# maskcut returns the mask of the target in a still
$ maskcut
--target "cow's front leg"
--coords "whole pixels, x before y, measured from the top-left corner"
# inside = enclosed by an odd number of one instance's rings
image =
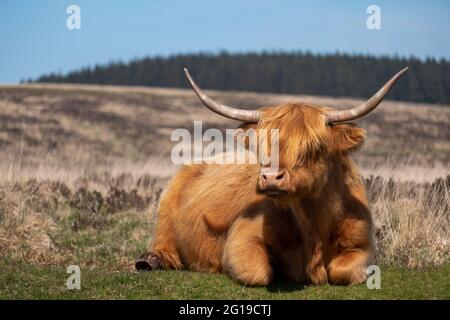
[[[368,265],[372,262],[374,255],[374,248],[370,238],[371,229],[371,225],[368,221],[352,219],[347,219],[342,225],[339,231],[339,236],[336,243],[337,250],[328,265],[327,269],[330,283],[342,285],[356,284],[364,282],[367,276],[366,271]]]
[[[228,234],[224,249],[223,261],[224,271],[233,278],[242,283],[248,285],[267,285],[272,281],[273,273],[267,248],[263,239],[263,214],[258,216],[249,218],[243,217],[237,219],[234,223]]]
[[[365,249],[357,248],[355,249],[349,249],[341,253],[331,260],[328,266],[328,274],[330,283],[334,284],[343,285],[357,284],[365,281],[367,277],[366,270],[369,263],[373,255],[371,249]]]
[[[308,242],[306,246],[307,256],[308,257],[306,267],[306,273],[311,283],[315,285],[322,285],[327,283],[328,281],[327,271],[326,270],[323,261],[323,257],[322,244],[321,240],[317,237],[318,238],[311,238],[309,242]]]

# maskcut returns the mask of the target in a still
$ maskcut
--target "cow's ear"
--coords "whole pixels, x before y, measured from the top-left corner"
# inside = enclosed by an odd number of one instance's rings
[[[352,124],[336,124],[331,126],[331,136],[330,147],[332,152],[337,153],[345,153],[353,151],[359,147],[360,147],[365,137],[365,131],[362,129]]]

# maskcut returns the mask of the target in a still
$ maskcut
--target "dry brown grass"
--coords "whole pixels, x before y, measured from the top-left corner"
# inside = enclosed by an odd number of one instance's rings
[[[59,264],[71,261],[92,266],[109,264],[111,260],[115,261],[114,267],[120,265],[130,267],[136,254],[148,244],[159,198],[167,179],[156,179],[148,175],[135,178],[130,174],[122,174],[114,177],[104,172],[95,175],[81,176],[69,186],[62,182],[56,181],[32,179],[14,183],[5,183],[0,189],[0,253],[38,264]],[[378,176],[366,179],[369,196],[376,227],[375,237],[377,245],[378,261],[384,264],[414,268],[440,265],[448,261],[450,254],[450,232],[450,201],[449,197],[450,177],[438,179],[432,183],[399,182],[384,179]],[[131,236],[132,248],[124,248],[118,252],[108,251],[109,257],[105,260],[95,258],[109,246],[116,249],[129,241]],[[84,237],[101,237],[101,241],[82,241],[83,248],[71,245],[71,241],[77,242],[80,234]],[[127,222],[133,222],[134,227],[123,234],[120,230],[127,227]],[[119,237],[110,237],[119,233]]]
[[[0,189],[0,251],[2,256],[10,255],[14,258],[41,264],[47,264],[60,263],[63,259],[61,252],[55,247],[52,237],[58,229],[57,223],[49,213],[49,208],[42,208],[41,204],[43,200],[36,193],[36,189],[28,183],[21,187],[17,186],[9,186],[3,185]],[[51,204],[46,202],[46,206]]]
[[[166,182],[177,171],[168,158],[171,149],[170,136],[172,128],[183,127],[192,130],[192,120],[205,120],[204,127],[233,128],[237,124],[205,111],[189,91],[169,89],[125,88],[94,86],[27,86],[0,87],[0,204],[0,255],[9,256],[38,264],[59,264],[71,262],[92,267],[101,265],[113,268],[131,268],[133,259],[146,248],[151,234],[151,227],[160,194]],[[449,210],[450,138],[449,128],[450,108],[392,102],[387,101],[379,110],[359,123],[369,132],[367,142],[355,157],[366,179],[376,226],[376,237],[379,262],[416,268],[445,263],[450,257]],[[272,105],[292,100],[293,96],[213,92],[213,96],[224,102],[249,107]],[[339,107],[355,105],[357,100],[320,97],[301,97],[314,103]]]
[[[405,266],[411,268],[418,268],[426,266],[437,266],[449,261],[450,253],[450,175],[445,178],[438,178],[433,183],[399,182],[392,180],[385,180],[380,177],[365,179],[376,228],[375,235],[377,248],[378,260],[388,264]]]
[[[0,256],[7,256],[33,263],[47,265],[57,265],[71,263],[93,267],[100,265],[116,268],[120,266],[131,268],[134,258],[148,245],[150,228],[155,218],[154,214],[165,180],[158,180],[147,175],[135,179],[129,174],[112,176],[104,172],[93,176],[79,176],[78,187],[70,187],[61,181],[32,179],[13,183],[3,183],[0,187]]]

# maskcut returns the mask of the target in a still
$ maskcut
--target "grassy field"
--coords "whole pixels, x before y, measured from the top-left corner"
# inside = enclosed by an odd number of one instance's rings
[[[151,239],[159,198],[168,180],[178,169],[170,163],[170,134],[175,127],[193,129],[192,120],[204,120],[203,127],[234,128],[239,124],[206,111],[189,90],[65,85],[0,86],[0,246],[0,298],[64,298],[144,298],[149,299],[172,298],[198,298],[313,299],[318,298],[349,299],[448,299],[450,290],[450,123],[450,107],[423,105],[386,101],[377,111],[358,123],[367,130],[368,138],[363,148],[354,157],[365,179],[376,227],[377,262],[382,266],[382,290],[368,290],[365,285],[350,287],[309,287],[279,282],[267,288],[248,288],[240,286],[224,276],[186,272],[162,271],[140,274],[133,270],[133,260],[146,250]],[[296,99],[340,108],[356,105],[359,100],[244,93],[212,92],[212,96],[229,104],[250,107],[273,105]],[[82,291],[68,291],[65,286],[67,265],[80,265],[82,272]]]
[[[159,299],[450,299],[450,265],[436,269],[427,269],[419,271],[405,270],[397,268],[381,268],[381,289],[368,289],[365,284],[348,287],[333,286],[329,285],[318,287],[295,284],[281,281],[277,281],[268,287],[245,287],[238,284],[224,275],[188,272],[189,271],[159,271],[143,273],[121,271],[109,272],[102,270],[81,270],[81,289],[67,289],[66,284],[67,275],[65,268],[31,266],[25,263],[17,264],[7,260],[1,260],[0,265],[2,272],[0,276],[0,299]]]

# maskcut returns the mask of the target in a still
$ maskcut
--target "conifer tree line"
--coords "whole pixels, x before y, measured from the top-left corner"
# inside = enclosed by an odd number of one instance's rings
[[[230,90],[315,95],[339,96],[367,98],[399,70],[406,66],[410,67],[409,71],[394,87],[388,95],[387,99],[444,104],[450,104],[450,60],[429,58],[424,60],[412,57],[353,55],[337,53],[331,54],[314,54],[307,52],[283,52],[233,53],[222,52],[216,53],[181,54],[164,57],[158,56],[133,60],[127,63],[115,62],[83,68],[65,74],[51,73],[27,82],[41,82],[122,85],[131,85],[188,88],[183,71],[184,66],[188,67],[195,80],[203,89]]]

